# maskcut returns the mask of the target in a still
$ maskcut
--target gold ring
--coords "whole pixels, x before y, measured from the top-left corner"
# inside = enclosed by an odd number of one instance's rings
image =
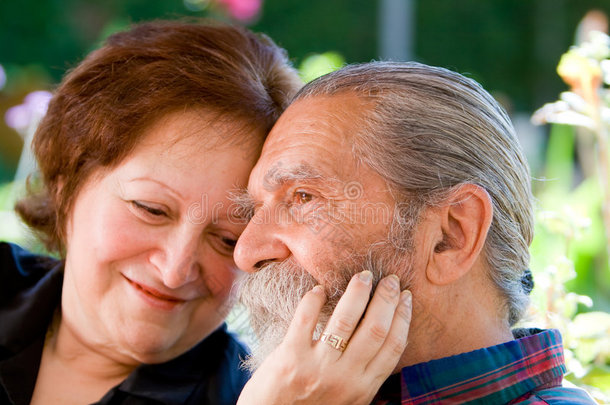
[[[323,333],[320,338],[320,341],[322,341],[329,345],[335,349],[341,351],[341,352],[345,351],[346,347],[347,347],[348,341],[344,339],[339,336],[329,333]]]

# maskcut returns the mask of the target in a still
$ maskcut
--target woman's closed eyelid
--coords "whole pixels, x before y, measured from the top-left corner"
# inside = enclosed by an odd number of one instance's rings
[[[237,242],[237,238],[235,238],[219,234],[213,233],[211,235],[213,239],[210,242],[212,246],[215,250],[221,254],[228,256],[232,256],[235,246]]]
[[[165,216],[167,217],[168,215],[167,211],[159,208],[154,207],[142,202],[137,200],[132,200],[134,201],[131,201],[134,206],[139,209],[145,211],[150,214],[158,217]]]

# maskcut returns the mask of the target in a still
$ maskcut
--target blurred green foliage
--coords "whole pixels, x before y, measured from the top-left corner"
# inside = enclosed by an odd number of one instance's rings
[[[610,120],[610,37],[603,33],[594,31],[588,33],[584,41],[573,47],[561,57],[557,70],[560,77],[570,86],[570,90],[562,92],[558,101],[545,105],[534,114],[535,123],[553,123],[548,143],[544,181],[539,182],[536,194],[539,206],[535,239],[532,244],[532,268],[537,285],[533,292],[533,317],[536,324],[560,329],[563,333],[570,379],[577,384],[586,386],[601,403],[610,403],[610,234],[610,152],[609,144]]]
[[[13,209],[17,194],[13,183],[0,184],[0,225],[0,241],[10,241],[24,246],[28,246],[32,245],[31,238],[28,237],[29,234],[23,224],[21,223]]]
[[[610,14],[610,3],[606,0],[493,0],[410,0],[413,6],[414,58],[429,64],[447,67],[475,78],[494,94],[502,98],[510,111],[528,111],[554,98],[562,89],[561,81],[552,72],[559,57],[574,40],[573,30],[587,11],[595,7]],[[203,17],[231,20],[230,16],[216,5],[220,0],[4,0],[0,4],[0,65],[5,67],[8,77],[6,88],[0,92],[0,116],[12,105],[19,104],[26,94],[37,89],[51,89],[65,73],[110,34],[135,22],[157,18]],[[363,62],[379,58],[378,29],[378,0],[311,0],[306,2],[293,0],[264,0],[259,17],[249,23],[252,29],[266,33],[287,49],[296,66],[300,66],[310,56],[331,51],[342,55],[347,63]],[[0,120],[0,182],[12,179],[23,141]]]
[[[547,152],[546,180],[539,183],[537,189],[538,210],[534,240],[531,246],[531,268],[534,275],[535,285],[532,295],[530,326],[560,329],[564,338],[565,354],[569,380],[587,389],[601,403],[610,403],[610,321],[608,293],[610,282],[605,249],[605,237],[601,211],[602,199],[598,181],[594,178],[585,179],[574,187],[574,168],[573,159],[575,132],[574,128],[566,125],[555,125],[552,129]]]
[[[507,93],[521,110],[534,108],[541,103],[539,96],[549,100],[561,90],[561,81],[547,73],[553,70],[557,59],[572,42],[574,29],[586,11],[596,7],[610,13],[610,4],[605,0],[537,0],[533,1],[511,0],[425,0],[413,0],[415,16],[415,57],[426,63],[452,68],[461,72],[469,72],[489,88]],[[98,43],[103,34],[130,23],[155,18],[175,18],[183,16],[207,16],[229,19],[212,7],[204,7],[199,11],[191,11],[181,0],[3,0],[0,6],[0,63],[19,66],[42,65],[55,82],[71,67]],[[297,65],[311,53],[322,53],[330,50],[340,52],[348,62],[362,62],[377,58],[378,1],[362,0],[311,0],[306,2],[293,0],[265,0],[260,18],[250,25],[254,30],[266,33],[287,49]]]
[[[321,54],[313,54],[304,59],[299,68],[300,76],[304,82],[308,82],[318,77],[340,68],[345,64],[345,60],[342,55],[336,52],[325,52]]]

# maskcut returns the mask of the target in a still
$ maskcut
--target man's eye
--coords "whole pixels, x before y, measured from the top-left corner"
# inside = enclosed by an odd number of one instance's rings
[[[293,202],[296,204],[305,204],[313,200],[313,196],[310,194],[306,192],[302,191],[296,191],[294,194],[293,198]]]
[[[132,201],[132,204],[138,209],[154,216],[167,216],[167,214],[164,210],[152,207],[142,203],[138,201]]]

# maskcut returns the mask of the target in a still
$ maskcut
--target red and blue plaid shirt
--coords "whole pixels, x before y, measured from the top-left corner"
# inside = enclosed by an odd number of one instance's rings
[[[580,404],[587,405],[596,403],[585,391],[575,388],[562,387],[563,375],[566,371],[564,363],[561,335],[557,330],[536,331],[537,333],[499,345],[403,368],[400,374],[393,375],[386,381],[373,405],[442,404],[526,404],[530,405],[547,404]]]

